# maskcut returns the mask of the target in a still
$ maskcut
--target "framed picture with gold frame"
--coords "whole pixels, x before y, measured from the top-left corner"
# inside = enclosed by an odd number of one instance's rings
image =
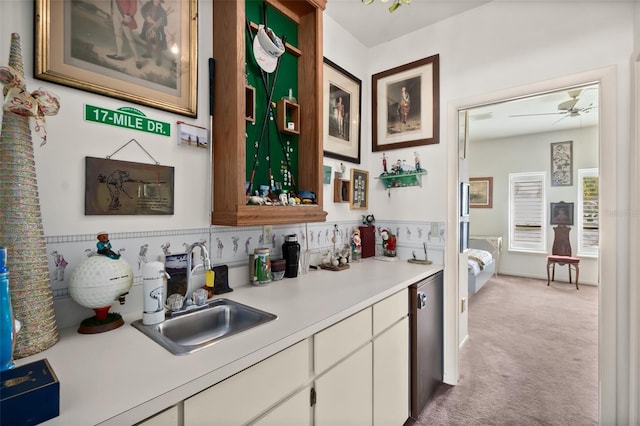
[[[350,209],[363,210],[368,209],[368,202],[369,174],[367,171],[355,169],[351,169],[350,176],[350,193],[349,195]]]
[[[195,118],[197,110],[197,0],[165,0],[156,5],[153,0],[129,1],[129,11],[111,7],[111,0],[99,0],[88,2],[65,0],[36,0],[35,39],[35,78]]]

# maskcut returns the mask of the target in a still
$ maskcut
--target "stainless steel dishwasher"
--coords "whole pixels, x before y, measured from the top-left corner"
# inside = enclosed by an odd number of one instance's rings
[[[443,378],[443,272],[441,271],[409,287],[411,360],[411,418],[416,419],[424,408],[435,391],[442,382]]]

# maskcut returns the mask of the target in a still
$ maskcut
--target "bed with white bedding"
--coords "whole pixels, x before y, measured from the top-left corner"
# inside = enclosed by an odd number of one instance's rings
[[[468,251],[468,269],[469,273],[468,282],[468,290],[469,296],[476,293],[496,272],[496,263],[493,255],[489,251],[471,248]]]

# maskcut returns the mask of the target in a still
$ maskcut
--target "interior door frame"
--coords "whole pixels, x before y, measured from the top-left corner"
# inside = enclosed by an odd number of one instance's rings
[[[456,385],[459,379],[459,360],[460,322],[462,315],[457,308],[460,304],[460,259],[458,247],[459,233],[458,218],[458,185],[460,174],[458,146],[459,111],[493,103],[511,100],[560,90],[567,87],[599,82],[599,164],[601,188],[616,188],[617,151],[616,146],[617,86],[615,65],[586,72],[452,101],[447,106],[447,213],[448,238],[445,244],[445,265],[449,265],[445,282],[445,333],[444,382]],[[617,214],[601,215],[600,250],[598,272],[598,328],[599,424],[615,423],[618,393],[617,366],[618,355],[616,322],[617,272],[616,266],[617,252]],[[616,191],[600,191],[600,205],[616,207],[617,201]]]

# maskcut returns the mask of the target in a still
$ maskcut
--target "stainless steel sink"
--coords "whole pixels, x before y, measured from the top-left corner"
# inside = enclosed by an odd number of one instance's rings
[[[168,319],[161,323],[153,325],[144,325],[141,320],[133,321],[132,326],[175,355],[185,355],[209,346],[230,336],[276,319],[276,315],[227,299],[217,299],[210,302],[204,308]]]

